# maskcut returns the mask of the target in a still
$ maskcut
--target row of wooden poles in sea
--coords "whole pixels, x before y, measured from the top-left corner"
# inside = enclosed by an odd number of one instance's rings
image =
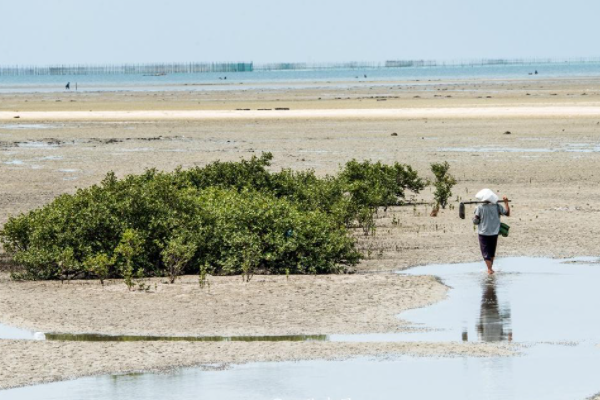
[[[233,63],[162,63],[140,64],[117,64],[95,65],[66,65],[26,66],[22,65],[10,66],[0,66],[0,76],[65,75],[121,75],[125,74],[134,75],[143,75],[158,76],[170,74],[206,73],[211,72],[224,73],[253,71],[254,67],[252,62],[237,62]]]
[[[156,76],[174,74],[205,73],[209,72],[220,73],[289,70],[349,69],[401,68],[412,67],[465,67],[505,65],[571,64],[592,63],[600,63],[600,57],[594,58],[579,58],[557,59],[545,58],[481,59],[453,60],[447,61],[425,60],[388,60],[384,62],[348,62],[326,63],[270,63],[256,64],[252,62],[186,63],[117,64],[95,65],[48,65],[44,66],[24,65],[0,66],[0,76],[62,75],[113,75],[132,74]]]

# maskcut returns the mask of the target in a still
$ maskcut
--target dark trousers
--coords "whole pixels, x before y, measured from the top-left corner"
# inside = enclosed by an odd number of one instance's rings
[[[481,252],[484,260],[491,260],[495,257],[498,239],[498,235],[489,236],[483,235],[479,235],[479,240]]]

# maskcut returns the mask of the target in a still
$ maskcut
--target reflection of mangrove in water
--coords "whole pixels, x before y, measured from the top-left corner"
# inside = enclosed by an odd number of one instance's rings
[[[512,341],[512,336],[510,308],[508,305],[500,306],[497,294],[497,275],[486,276],[486,278],[482,283],[482,294],[479,319],[477,317],[476,328],[479,340],[485,342],[489,342]],[[462,341],[468,341],[468,334],[467,329],[463,329],[462,336]]]
[[[233,341],[253,342],[258,341],[274,342],[283,341],[328,341],[327,335],[307,335],[253,336],[154,336],[120,335],[85,334],[49,333],[45,333],[45,340],[62,341],[79,341],[102,342],[121,342],[144,341],[195,341],[210,342]]]

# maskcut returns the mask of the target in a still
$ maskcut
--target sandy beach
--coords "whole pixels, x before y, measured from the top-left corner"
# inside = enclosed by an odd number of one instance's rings
[[[540,118],[544,117],[561,118],[586,117],[595,118],[600,117],[600,107],[592,106],[550,106],[496,107],[485,107],[425,108],[389,109],[331,109],[291,110],[287,108],[280,110],[267,109],[263,110],[193,110],[114,111],[50,111],[36,112],[32,111],[20,112],[0,112],[0,121],[11,121],[17,117],[24,122],[29,121],[167,121],[176,120],[196,121],[219,120],[241,120],[335,119],[355,120],[370,119],[451,118],[467,119],[472,118]]]
[[[592,222],[600,212],[597,190],[600,178],[600,78],[534,80],[470,80],[460,81],[363,83],[346,87],[324,85],[298,88],[200,92],[144,92],[0,94],[0,224],[8,217],[44,205],[57,196],[99,182],[110,169],[122,176],[149,168],[171,170],[179,166],[190,167],[218,160],[237,160],[267,151],[274,153],[273,168],[313,169],[319,174],[333,173],[350,158],[410,164],[426,177],[430,177],[429,164],[447,160],[458,183],[453,191],[453,206],[432,219],[429,206],[393,208],[378,211],[376,236],[356,234],[365,258],[350,276],[255,277],[246,285],[238,278],[211,277],[211,290],[199,289],[196,277],[184,277],[172,286],[154,278],[149,293],[130,292],[118,281],[101,288],[98,282],[11,282],[5,273],[0,276],[0,322],[40,331],[168,335],[234,335],[396,332],[404,323],[395,316],[402,311],[442,300],[448,289],[433,278],[398,276],[389,272],[428,263],[474,262],[480,258],[476,235],[469,220],[459,220],[456,199],[471,199],[480,188],[488,187],[513,199],[510,237],[500,241],[499,256],[600,256],[596,242],[600,227]],[[3,355],[0,388],[120,371],[154,370],[207,363],[234,363],[250,361],[325,358],[386,354],[440,354],[501,355],[513,350],[497,345],[390,343],[353,344],[343,343],[67,343],[0,340]],[[432,191],[428,188],[415,199],[431,202]],[[125,360],[123,354],[137,354]]]

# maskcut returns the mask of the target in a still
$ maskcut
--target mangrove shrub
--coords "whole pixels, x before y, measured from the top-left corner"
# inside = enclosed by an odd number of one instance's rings
[[[265,273],[280,274],[337,273],[360,260],[350,228],[373,229],[373,214],[377,208],[401,204],[407,191],[419,192],[426,184],[409,166],[401,164],[387,165],[380,163],[349,161],[336,176],[319,177],[312,171],[268,171],[272,155],[266,154],[237,162],[218,162],[186,170],[180,168],[168,173],[150,169],[140,175],[129,175],[120,180],[111,172],[98,184],[59,196],[50,204],[9,219],[0,232],[0,239],[5,249],[24,270],[14,278],[28,279],[123,278],[130,288],[136,279],[151,276],[167,276],[172,283],[180,274],[220,275]]]

